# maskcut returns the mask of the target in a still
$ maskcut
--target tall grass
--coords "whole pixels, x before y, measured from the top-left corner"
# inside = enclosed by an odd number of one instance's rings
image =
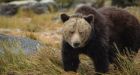
[[[22,48],[20,46],[18,42],[13,42],[9,44],[9,42],[5,41],[1,41],[0,44],[1,48],[0,55],[0,74],[4,74],[5,75],[9,73],[11,71],[17,71],[25,69],[32,67],[30,63],[31,63],[26,57],[23,53],[23,51],[22,53]],[[14,50],[10,48],[14,48],[14,47],[18,49],[21,49],[21,50],[19,50],[11,51]]]
[[[1,50],[0,55],[0,75],[9,75],[7,74],[12,75],[10,74],[15,75],[15,74],[19,75],[23,75],[27,74],[28,75],[28,74],[35,75],[39,74],[40,75],[59,75],[63,72],[62,67],[62,65],[59,59],[61,58],[56,54],[59,54],[55,50],[57,49],[53,48],[46,48],[41,50],[37,53],[31,56],[28,56],[24,54],[22,48],[20,48],[20,47],[18,43],[14,42],[13,41],[12,46],[14,46],[15,48],[15,46],[19,47],[19,48],[17,48],[22,50],[13,51],[12,52],[11,47],[7,46],[10,44],[6,42],[8,41],[4,41],[0,43],[0,46],[3,47],[3,50]]]
[[[119,75],[140,75],[140,73],[135,67],[135,63],[133,61],[134,57],[133,59],[133,53],[135,56],[135,53],[131,51],[131,53],[127,50],[129,49],[124,50],[127,51],[125,53],[127,54],[124,54],[120,53],[120,52],[116,44],[114,44],[114,46],[117,52],[116,57],[117,55],[116,63],[117,61],[117,65],[114,66],[117,66],[119,71]]]
[[[28,74],[35,75],[62,75],[60,74],[64,73],[62,64],[61,59],[61,53],[59,49],[58,48],[54,48],[50,45],[47,46],[49,47],[44,48],[35,54],[31,55],[32,56],[27,56],[23,53],[22,49],[18,51],[14,52],[9,48],[8,49],[7,45],[10,45],[5,41],[1,43],[1,47],[2,45],[4,49],[3,52],[0,53],[0,74],[3,75],[11,74],[16,75],[24,75]],[[121,68],[121,71],[117,70],[117,73],[110,72],[110,75],[138,75],[140,74],[136,69],[134,66],[136,64],[127,59],[123,56],[120,54],[118,54],[118,59],[117,59]],[[83,62],[80,65],[79,69],[78,71],[80,75],[92,75],[94,73],[94,69],[92,63],[93,62],[88,60],[91,60],[86,56],[81,54],[80,59]],[[20,47],[19,44],[15,43],[12,44]]]
[[[30,56],[26,56],[23,52],[22,48],[20,48],[19,44],[15,43],[12,43],[12,45],[16,45],[19,46],[19,50],[15,52],[12,51],[10,46],[9,48],[8,45],[6,41],[0,42],[0,46],[3,46],[4,49],[2,53],[0,50],[0,75],[6,75],[11,74],[16,75],[60,75],[64,73],[62,63],[61,53],[59,44],[60,44],[60,39],[56,39],[57,37],[53,40],[47,39],[43,39],[48,35],[44,35],[42,39],[40,38],[42,41],[47,47],[34,54]],[[24,31],[31,32],[31,34],[24,34],[28,37],[35,40],[39,40],[39,38],[37,38],[41,35],[36,36],[34,33],[42,31],[42,32],[45,31],[50,32],[50,30],[55,31],[61,27],[61,23],[57,20],[60,13],[46,13],[41,15],[37,15],[33,13],[30,11],[26,12],[20,11],[19,12],[16,16],[10,17],[8,17],[0,16],[0,28],[8,28],[12,29],[13,27],[14,29],[16,28],[20,29]],[[111,70],[110,75],[139,75],[139,70],[135,66],[136,64],[127,59],[123,56],[119,54],[118,57],[118,62],[119,62],[122,69],[120,71],[118,70],[112,71]],[[94,71],[94,68],[92,62],[87,56],[83,55],[80,56],[81,63],[78,72],[81,75],[93,75]],[[133,14],[140,20],[139,9],[136,8],[138,7],[133,7],[126,9]],[[58,41],[59,43],[55,43],[53,42]],[[56,34],[58,33],[53,33]]]
[[[132,14],[140,21],[140,14],[139,16],[140,12],[140,7],[127,7],[126,10]]]

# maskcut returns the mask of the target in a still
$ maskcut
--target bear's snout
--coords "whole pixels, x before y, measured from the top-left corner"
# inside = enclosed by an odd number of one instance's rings
[[[73,46],[76,48],[80,46],[80,43],[76,42],[77,43],[73,43]]]
[[[71,39],[71,44],[73,48],[77,48],[80,47],[81,41],[80,35],[78,33],[74,33]]]

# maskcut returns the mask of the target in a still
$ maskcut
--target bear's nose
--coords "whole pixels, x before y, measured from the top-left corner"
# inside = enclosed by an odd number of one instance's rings
[[[73,46],[75,47],[79,47],[80,43],[74,43]]]

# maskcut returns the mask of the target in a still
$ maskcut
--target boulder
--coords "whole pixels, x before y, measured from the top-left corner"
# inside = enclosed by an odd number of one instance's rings
[[[18,53],[19,51],[23,51],[23,53],[27,54],[25,55],[29,55],[33,54],[43,47],[43,45],[41,45],[41,43],[39,41],[33,40],[29,38],[22,37],[18,37],[7,35],[0,34],[0,52],[3,52],[5,50],[11,50],[9,51]]]
[[[3,3],[5,4],[0,4],[0,15],[7,16],[11,16],[15,15],[18,11],[18,7],[19,8],[17,5],[11,4],[7,4]]]
[[[50,2],[46,3],[39,2],[35,3],[29,3],[21,6],[22,9],[23,7],[23,10],[28,11],[28,10],[32,10],[34,13],[38,14],[42,14],[48,12],[57,11],[57,5],[54,3]]]

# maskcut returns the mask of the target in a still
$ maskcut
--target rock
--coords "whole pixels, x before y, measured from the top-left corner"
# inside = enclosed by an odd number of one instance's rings
[[[11,4],[7,4],[3,3],[5,4],[0,4],[0,15],[7,16],[11,16],[15,15],[18,11],[18,7],[19,8],[17,5]]]
[[[23,9],[26,10],[31,10],[35,13],[38,14],[42,14],[48,12],[56,11],[57,9],[57,5],[55,3],[47,2],[49,3],[44,3],[36,2],[38,3],[32,3],[34,4],[30,3],[27,4],[22,6]]]
[[[42,0],[38,2],[34,0],[29,0],[31,1],[13,1],[8,3],[11,4],[16,5],[22,8],[23,8],[24,11],[28,11],[32,10],[34,13],[38,14],[42,14],[49,11],[49,12],[52,11],[56,11],[57,9],[57,5],[54,0]]]
[[[34,12],[37,14],[42,14],[48,11],[48,5],[44,3],[36,3],[36,4],[31,7],[31,8],[33,11]]]
[[[12,52],[16,52],[16,53],[22,50],[23,50],[23,53],[27,54],[25,55],[29,55],[33,54],[43,47],[43,45],[41,45],[38,41],[23,37],[18,37],[7,35],[0,34],[0,52],[4,52],[2,51],[7,49],[11,51],[12,49]]]
[[[33,4],[38,2],[34,0],[23,0],[19,1],[12,1],[7,4],[11,4],[15,5],[20,6],[28,4],[32,4],[31,3]]]
[[[51,2],[54,3],[56,1],[52,0],[40,0],[40,3],[47,3]]]

